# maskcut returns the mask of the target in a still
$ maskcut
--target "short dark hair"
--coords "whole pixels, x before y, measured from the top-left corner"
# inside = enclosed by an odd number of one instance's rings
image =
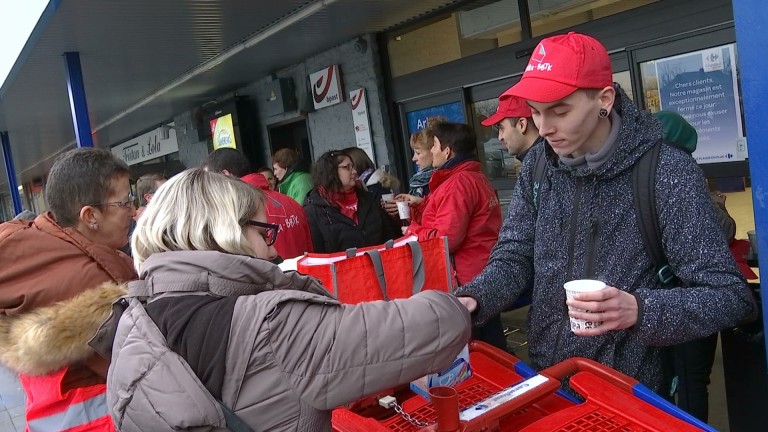
[[[246,157],[238,150],[230,148],[219,148],[209,154],[202,165],[209,171],[220,173],[226,170],[232,175],[239,178],[251,173],[250,163]]]
[[[299,158],[298,153],[294,150],[290,148],[283,148],[275,152],[272,159],[274,164],[276,164],[282,168],[287,170],[291,168],[298,162]]]
[[[527,120],[527,124],[532,127],[538,132],[538,128],[534,122],[532,117],[508,117],[504,119],[510,120],[509,121],[513,128],[514,127],[515,127],[519,120],[524,118]]]
[[[322,154],[318,160],[313,164],[312,171],[313,184],[318,187],[323,186],[327,191],[337,192],[343,189],[341,182],[338,175],[338,165],[346,157],[352,159],[344,150],[333,150]]]
[[[588,98],[593,99],[595,99],[602,90],[600,87],[600,89],[596,88],[585,88],[587,89],[582,89]]]
[[[441,145],[441,150],[448,146],[456,155],[467,155],[475,153],[477,146],[477,141],[475,133],[467,124],[447,122],[443,122],[435,125],[431,130],[432,135],[438,138]]]
[[[375,170],[376,168],[373,162],[370,158],[365,151],[357,147],[351,147],[341,150],[344,152],[350,157],[358,173],[362,173],[368,169]]]
[[[124,175],[128,177],[130,172],[128,166],[109,151],[104,149],[88,148],[78,148],[63,153],[56,159],[49,173],[45,194],[46,201],[58,224],[63,227],[73,227],[77,225],[82,207],[88,205],[94,205],[105,201],[113,193],[111,181]]]
[[[270,172],[273,176],[274,174],[274,172],[272,168],[265,166],[261,166],[252,172],[259,173]]]
[[[158,188],[158,183],[166,180],[165,176],[160,173],[149,173],[143,175],[137,180],[136,185],[137,196],[140,206],[145,206],[148,204],[144,198],[144,195],[149,194],[154,194]]]

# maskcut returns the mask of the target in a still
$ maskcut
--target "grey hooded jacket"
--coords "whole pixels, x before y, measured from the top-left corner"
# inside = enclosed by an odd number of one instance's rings
[[[239,296],[235,304],[226,354],[226,371],[221,393],[223,402],[256,431],[330,431],[330,409],[449,366],[470,337],[470,321],[468,312],[452,295],[427,290],[410,299],[352,305],[342,305],[330,298],[317,281],[294,272],[282,273],[276,265],[259,259],[215,252],[184,252],[155,253],[144,264],[140,281],[129,283],[129,295],[156,299],[164,296],[195,295]],[[137,298],[132,298],[117,327],[108,379],[108,403],[117,429],[123,431],[226,430],[222,410],[183,358],[169,349],[166,341]]]
[[[473,319],[479,324],[503,310],[524,292],[532,288],[532,302],[528,317],[530,356],[534,368],[541,369],[575,356],[588,357],[628,374],[656,391],[661,385],[660,347],[699,338],[736,324],[754,311],[753,300],[721,234],[701,170],[690,156],[668,145],[662,146],[656,175],[655,198],[664,251],[674,273],[685,285],[663,290],[656,279],[653,265],[642,242],[633,203],[630,168],[661,138],[661,123],[648,112],[639,110],[616,84],[621,125],[614,151],[596,168],[567,166],[559,162],[547,145],[536,145],[526,159],[498,240],[486,268],[473,281],[459,289],[457,295],[473,296],[479,303]],[[563,285],[566,281],[584,278],[597,279],[635,295],[639,308],[638,322],[632,328],[592,337],[577,337],[570,329]],[[538,218],[532,196],[533,170],[538,154],[544,151],[550,154],[548,174],[541,186]]]

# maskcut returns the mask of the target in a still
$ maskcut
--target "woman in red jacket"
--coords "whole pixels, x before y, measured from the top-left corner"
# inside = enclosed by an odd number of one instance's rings
[[[497,241],[501,223],[501,209],[496,193],[482,171],[480,163],[475,156],[476,138],[470,127],[465,124],[442,122],[427,130],[431,142],[432,166],[436,169],[429,182],[430,194],[425,199],[405,194],[398,195],[397,200],[408,201],[412,208],[413,222],[403,232],[415,235],[421,240],[442,236],[447,238],[459,285],[466,284],[486,266],[491,250]],[[491,343],[501,348],[506,348],[500,321],[498,317],[476,331],[475,338]]]

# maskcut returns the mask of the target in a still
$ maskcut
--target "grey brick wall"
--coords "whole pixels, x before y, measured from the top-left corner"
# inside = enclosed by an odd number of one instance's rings
[[[306,118],[313,159],[319,157],[323,152],[355,145],[351,108],[348,99],[348,91],[361,87],[366,88],[373,145],[377,165],[393,164],[394,149],[383,87],[383,76],[379,60],[379,48],[373,35],[361,35],[367,44],[366,53],[360,53],[355,50],[355,38],[307,59],[303,62],[275,72],[277,78],[293,78],[298,102],[298,110],[271,116],[264,115],[269,85],[273,76],[264,77],[235,91],[234,95],[247,95],[254,107],[257,133],[256,144],[265,160],[271,161],[268,127]],[[312,107],[308,75],[333,64],[340,64],[345,102],[315,111]],[[185,166],[193,166],[200,163],[207,153],[207,142],[197,142],[197,133],[189,132],[184,140],[179,141],[181,159]],[[191,111],[173,118],[177,125],[194,131]],[[232,93],[221,95],[216,99],[223,100],[232,97]]]
[[[208,153],[208,142],[199,140],[192,116],[194,112],[188,111],[174,117],[174,123],[176,126],[176,133],[179,150],[179,159],[186,168],[196,167],[204,160]]]
[[[383,86],[382,72],[379,61],[379,53],[375,38],[371,35],[362,35],[363,39],[367,42],[368,48],[365,53],[360,53],[355,50],[356,39],[347,42],[335,48],[319,54],[306,60],[305,63],[308,75],[332,64],[340,64],[345,96],[344,103],[321,109],[309,114],[308,121],[312,142],[316,157],[328,150],[354,146],[355,142],[351,108],[348,99],[349,90],[364,87],[367,91],[367,96],[373,146],[377,165],[393,164],[392,155],[394,154]],[[308,91],[308,79],[304,78],[304,91]]]

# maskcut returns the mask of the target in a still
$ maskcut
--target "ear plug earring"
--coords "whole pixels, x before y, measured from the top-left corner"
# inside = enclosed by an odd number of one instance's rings
[[[598,113],[599,117],[604,118],[606,118],[608,115],[608,111],[604,108],[600,108]]]

